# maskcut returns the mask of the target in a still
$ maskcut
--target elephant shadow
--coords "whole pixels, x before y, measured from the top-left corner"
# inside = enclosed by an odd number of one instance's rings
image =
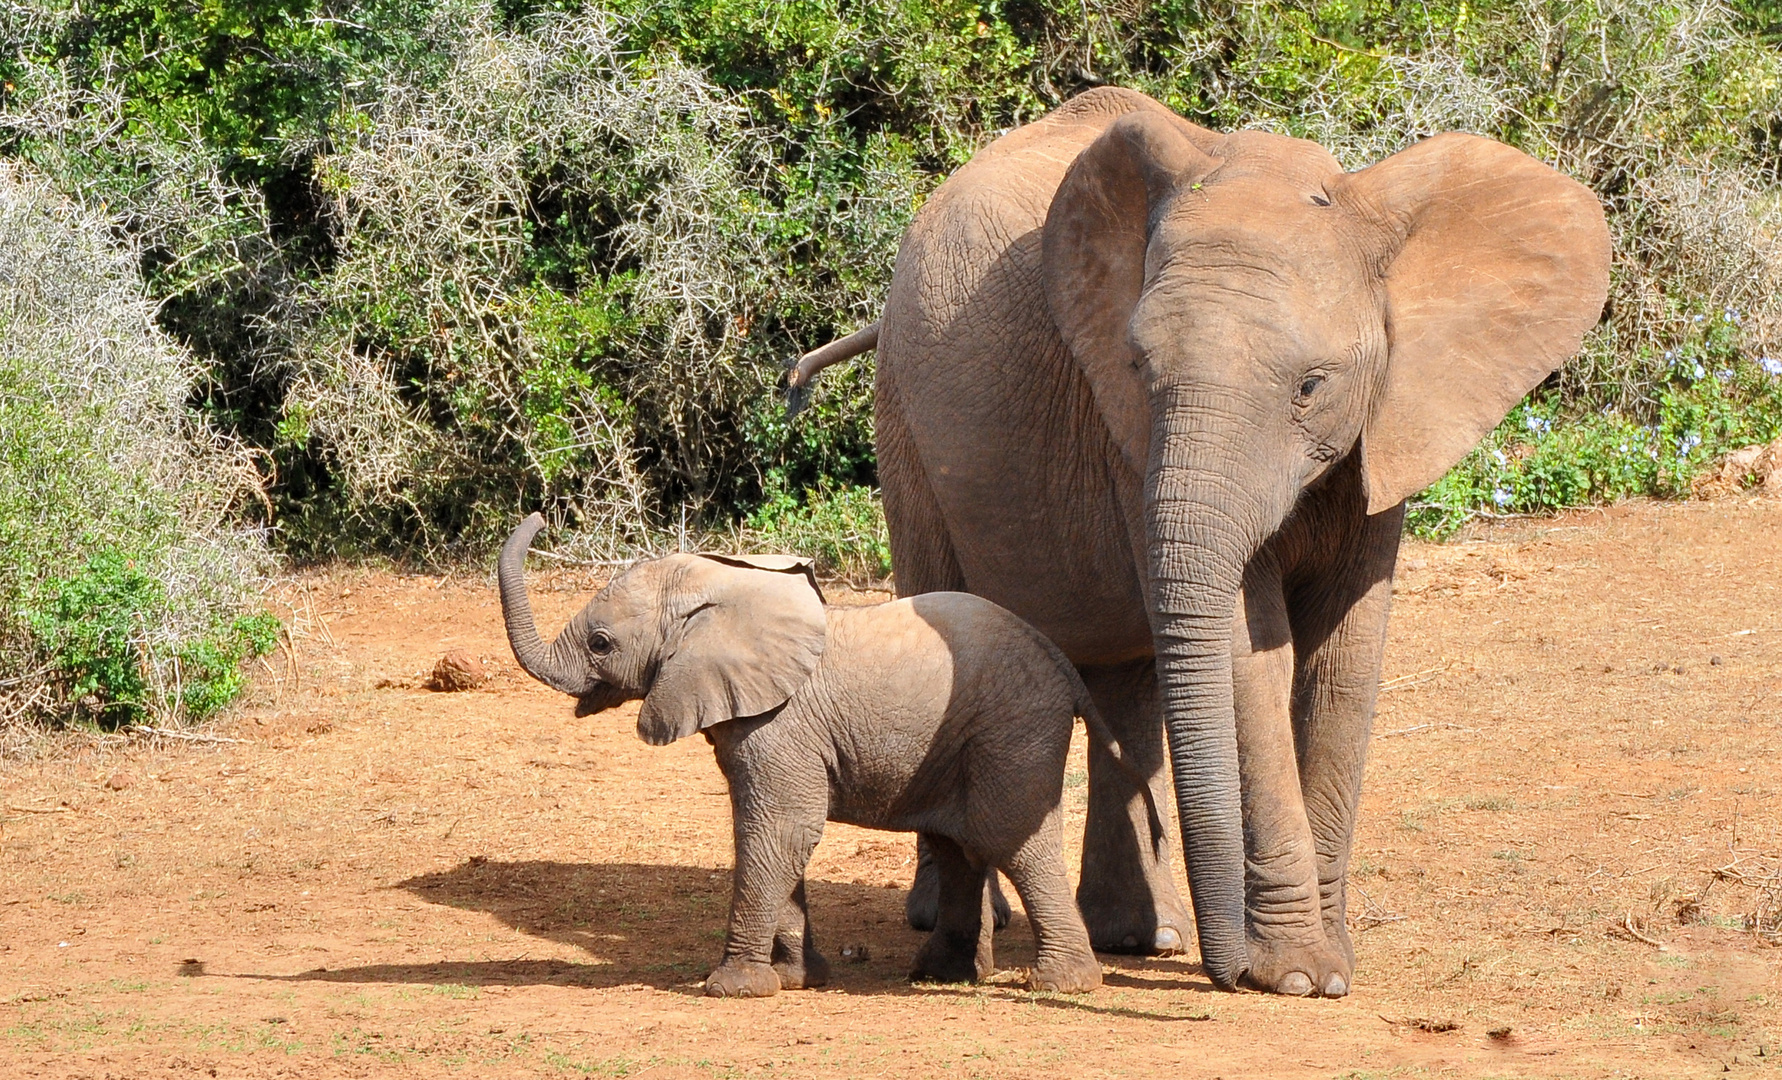
[[[490,915],[521,934],[574,948],[589,959],[446,960],[430,963],[365,965],[262,978],[296,981],[492,986],[557,985],[598,988],[635,984],[698,995],[706,974],[720,959],[731,890],[731,872],[707,868],[639,863],[574,863],[538,860],[509,862],[473,857],[453,868],[408,878],[392,886],[433,904]],[[807,884],[819,945],[835,966],[831,986],[858,992],[908,991],[905,970],[924,936],[908,929],[903,916],[904,889],[813,880]]]
[[[507,862],[474,857],[450,869],[413,877],[392,885],[432,904],[488,914],[521,934],[573,948],[589,959],[444,960],[430,963],[374,964],[257,978],[282,981],[488,986],[562,985],[595,989],[633,984],[696,996],[721,953],[731,890],[731,872],[709,868],[640,863],[572,863],[540,860]],[[912,987],[907,980],[908,967],[925,936],[906,927],[903,888],[811,879],[806,882],[817,944],[833,965],[830,988],[854,993],[901,994],[934,992],[937,988]],[[1026,918],[1017,906],[1011,925],[995,941],[999,969],[1031,965],[1035,948]],[[1149,962],[1136,958],[1102,958],[1137,970]],[[1141,986],[1115,972],[1107,980],[1113,985]]]

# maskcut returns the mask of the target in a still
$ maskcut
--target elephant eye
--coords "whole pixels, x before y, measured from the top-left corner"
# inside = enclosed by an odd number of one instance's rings
[[[598,655],[605,655],[611,652],[617,644],[611,634],[604,630],[596,630],[589,636],[589,647],[592,652]]]
[[[1312,202],[1318,206],[1327,207],[1331,205],[1330,200],[1324,196],[1315,194],[1310,196]]]
[[[1299,386],[1297,396],[1301,399],[1309,398],[1318,388],[1324,380],[1324,376],[1310,375],[1305,378]]]

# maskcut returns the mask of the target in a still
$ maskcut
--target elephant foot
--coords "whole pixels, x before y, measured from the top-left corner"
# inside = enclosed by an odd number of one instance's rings
[[[781,976],[772,965],[758,962],[726,961],[711,973],[704,986],[704,994],[714,997],[758,998],[775,996],[782,987]]]
[[[979,981],[994,971],[993,961],[989,948],[979,950],[977,941],[938,930],[931,934],[919,951],[912,965],[910,976],[911,982],[966,983]]]
[[[827,985],[831,972],[829,962],[815,949],[804,948],[794,954],[776,955],[771,967],[777,973],[781,990],[808,989]],[[782,952],[776,947],[776,954]]]
[[[1121,954],[1171,956],[1184,952],[1186,943],[1182,928],[1188,924],[1184,913],[1179,913],[1174,920],[1166,914],[1132,910],[1130,906],[1114,909],[1098,905],[1083,905],[1082,912],[1094,951]],[[1085,899],[1079,893],[1079,904]]]
[[[939,874],[924,851],[920,852],[916,875],[906,899],[906,922],[912,930],[930,932],[936,927],[939,907]],[[994,929],[999,931],[1007,927],[1012,917],[1011,905],[1001,889],[997,877],[991,874],[988,879],[991,898]]]
[[[1094,990],[1102,984],[1101,966],[1092,955],[1054,959],[1040,958],[1027,981],[1027,988],[1036,991],[1051,991],[1067,993],[1080,993]]]
[[[1250,966],[1243,979],[1244,984],[1253,989],[1289,996],[1343,997],[1347,995],[1352,981],[1352,963],[1340,947],[1321,941],[1307,946],[1259,941],[1253,938],[1247,943]]]

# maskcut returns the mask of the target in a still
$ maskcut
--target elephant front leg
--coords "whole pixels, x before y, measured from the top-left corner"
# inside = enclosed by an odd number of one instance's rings
[[[1332,576],[1336,586],[1325,593],[1326,603],[1296,615],[1296,637],[1303,642],[1295,686],[1294,715],[1295,739],[1299,748],[1300,780],[1317,854],[1322,913],[1327,936],[1341,947],[1353,966],[1354,949],[1346,923],[1346,878],[1382,664],[1390,604],[1391,578],[1402,528],[1403,507],[1368,518],[1346,566]]]
[[[1099,951],[1173,954],[1183,949],[1190,921],[1171,874],[1172,846],[1169,837],[1153,849],[1150,821],[1140,788],[1091,740],[1088,767],[1089,801],[1077,901],[1094,947]],[[1161,735],[1161,713],[1153,661],[1146,660],[1128,665],[1083,670],[1082,675],[1096,705],[1137,773],[1148,778],[1157,807],[1169,808],[1175,797],[1167,782]],[[1173,814],[1163,813],[1166,826]]]
[[[808,911],[805,879],[801,876],[787,903],[783,908],[772,948],[771,965],[778,975],[781,989],[800,989],[820,987],[827,984],[831,971],[829,963],[816,948]]]
[[[704,984],[705,994],[717,997],[762,997],[775,995],[782,987],[781,973],[775,968],[775,945],[787,908],[792,905],[795,891],[801,901],[804,869],[822,831],[822,822],[771,815],[751,816],[735,805],[735,864],[732,901],[723,959]],[[799,950],[802,954],[804,934],[800,934]]]
[[[1247,576],[1237,615],[1233,675],[1245,839],[1246,940],[1249,956],[1248,984],[1267,991],[1297,996],[1346,994],[1352,977],[1352,956],[1327,931],[1322,912],[1318,857],[1297,768],[1291,706],[1294,671],[1294,652],[1278,578],[1265,563]]]

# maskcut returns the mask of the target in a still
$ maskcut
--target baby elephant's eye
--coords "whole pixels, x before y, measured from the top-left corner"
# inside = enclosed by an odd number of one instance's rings
[[[1298,388],[1297,397],[1303,400],[1310,397],[1324,381],[1324,377],[1319,375],[1308,375],[1301,383]]]
[[[598,655],[604,655],[610,653],[617,645],[611,634],[604,630],[596,630],[589,636],[589,647],[592,652]]]

